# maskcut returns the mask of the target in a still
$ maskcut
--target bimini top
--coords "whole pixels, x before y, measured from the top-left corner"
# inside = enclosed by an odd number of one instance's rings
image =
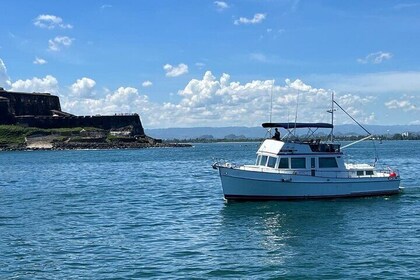
[[[288,122],[290,123],[264,123],[261,125],[265,128],[273,128],[278,127],[286,129],[303,128],[333,128],[333,125],[329,123],[292,123]]]

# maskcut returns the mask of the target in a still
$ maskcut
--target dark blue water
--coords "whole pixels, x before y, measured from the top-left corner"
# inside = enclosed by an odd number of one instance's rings
[[[376,145],[381,161],[399,169],[405,191],[400,195],[388,197],[285,202],[245,202],[227,203],[223,200],[219,178],[211,166],[214,158],[226,158],[240,163],[253,162],[258,144],[203,144],[190,148],[90,151],[0,152],[0,279],[79,279],[188,278],[229,278],[373,279],[420,279],[420,141],[401,142],[386,142]],[[348,149],[348,160],[365,159],[372,163],[372,145],[366,142]]]

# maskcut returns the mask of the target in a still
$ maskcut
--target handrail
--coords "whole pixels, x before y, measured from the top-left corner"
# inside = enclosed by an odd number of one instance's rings
[[[384,169],[366,170],[371,171],[374,173],[371,175],[357,175],[357,171],[367,171],[365,170],[322,170],[316,169],[315,172],[316,176],[312,176],[312,170],[304,169],[280,169],[267,167],[265,166],[247,165],[246,168],[240,168],[246,166],[242,165],[227,165],[225,163],[224,167],[234,168],[238,168],[244,170],[267,173],[272,173],[288,175],[294,175],[314,177],[323,178],[383,178],[388,177],[394,172],[398,177],[400,173],[396,170],[388,169]]]

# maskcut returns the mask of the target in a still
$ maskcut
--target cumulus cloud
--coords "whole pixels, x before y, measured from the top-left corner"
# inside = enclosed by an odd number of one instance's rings
[[[58,36],[53,39],[50,39],[49,42],[49,50],[54,51],[59,51],[64,47],[70,47],[72,44],[74,40],[73,38],[70,38],[66,36]]]
[[[89,98],[95,96],[95,92],[94,89],[96,84],[95,80],[85,77],[82,78],[77,80],[70,88],[72,95],[77,96],[75,97]]]
[[[397,100],[395,99],[385,103],[385,106],[390,109],[401,109],[406,112],[414,110],[417,110],[417,107],[408,100]]]
[[[0,59],[0,87],[6,88],[7,87],[11,85],[10,79],[7,73],[7,69],[5,64],[4,63],[2,59]]]
[[[36,57],[34,61],[33,62],[34,64],[41,65],[45,64],[48,62],[44,59]]]
[[[251,80],[247,82],[234,81],[229,74],[225,73],[216,77],[212,72],[208,71],[200,78],[191,79],[186,85],[175,94],[171,96],[170,102],[153,102],[137,88],[121,86],[114,89],[98,88],[96,81],[87,77],[80,78],[71,85],[63,87],[64,91],[60,93],[57,79],[50,75],[40,78],[36,78],[11,82],[6,72],[6,67],[0,58],[0,79],[7,82],[10,89],[15,91],[32,92],[49,92],[60,96],[63,110],[79,115],[126,113],[139,113],[145,127],[152,128],[198,126],[258,126],[263,122],[268,121],[270,116],[270,105],[272,99],[272,120],[276,122],[294,121],[297,109],[298,115],[297,121],[304,122],[329,122],[331,115],[325,112],[331,107],[331,91],[324,88],[318,88],[299,79],[287,79],[283,82],[271,80]],[[395,123],[402,121],[408,122],[417,120],[419,99],[418,94],[419,84],[417,90],[395,99],[395,91],[385,104],[382,93],[346,91],[338,91],[335,95],[335,100],[350,114],[359,121],[363,123],[371,123],[376,122],[376,116],[390,114],[395,110],[400,110],[401,114],[394,116],[405,114],[405,118],[396,119]],[[335,124],[353,123],[346,115],[338,110],[335,116]],[[420,73],[412,73],[403,77],[409,81],[418,76]],[[413,90],[413,84],[408,89]],[[367,86],[362,83],[361,87]],[[404,93],[408,91],[398,91]]]
[[[52,75],[48,75],[44,78],[39,78],[35,77],[31,79],[22,80],[18,80],[12,83],[11,86],[11,91],[26,92],[45,92],[49,93],[58,94],[59,92],[58,82],[56,78]]]
[[[222,1],[214,1],[214,3],[216,7],[219,11],[222,11],[229,8],[229,6],[226,2]]]
[[[143,82],[142,85],[144,87],[151,87],[153,84],[151,81],[147,80]]]
[[[63,104],[63,110],[82,115],[102,114],[127,113],[137,113],[144,114],[148,118],[153,118],[159,113],[160,105],[149,103],[148,97],[140,94],[136,88],[130,87],[120,87],[113,92],[106,90],[106,95],[96,98],[79,99],[69,98],[65,98]]]
[[[391,59],[393,55],[391,54],[392,53],[379,51],[379,52],[372,53],[368,54],[365,58],[361,58],[357,59],[358,62],[362,64],[369,64],[367,63],[379,64],[386,60],[387,60]]]
[[[188,73],[188,66],[185,64],[182,63],[177,66],[173,66],[169,64],[165,64],[163,67],[164,71],[165,70],[167,78],[168,77],[177,77],[182,75]]]
[[[53,15],[47,15],[44,14],[40,15],[34,19],[34,25],[41,28],[52,29],[56,28],[69,29],[73,28],[73,26],[69,24],[65,24],[61,18],[57,16]]]
[[[235,25],[246,24],[256,24],[260,23],[266,18],[266,14],[258,13],[256,14],[255,14],[253,18],[249,19],[250,18],[240,17],[240,18],[235,20],[234,23]]]
[[[299,100],[299,114],[298,121],[316,122],[321,121],[329,121],[329,116],[326,112],[330,105],[330,92],[324,89],[315,88],[298,79],[294,80],[287,79],[280,85],[276,85],[273,80],[255,80],[245,83],[232,81],[230,75],[225,73],[218,78],[208,71],[199,79],[193,79],[182,89],[178,91],[179,100],[174,102],[151,102],[147,95],[142,94],[135,87],[119,87],[113,91],[104,88],[100,94],[95,94],[96,82],[86,77],[79,79],[69,87],[69,94],[61,94],[62,110],[81,115],[125,113],[139,113],[145,126],[150,127],[213,126],[242,125],[249,126],[258,126],[269,119],[271,95],[273,98],[273,121],[280,121],[293,120],[297,100]],[[12,90],[25,91],[49,92],[57,94],[58,90],[58,82],[53,76],[47,76],[43,79],[35,78],[28,80],[20,80],[13,83]],[[374,115],[364,112],[361,105],[374,101],[370,99],[348,94],[339,96],[339,100],[344,105],[352,106],[349,110],[362,120],[372,119]]]

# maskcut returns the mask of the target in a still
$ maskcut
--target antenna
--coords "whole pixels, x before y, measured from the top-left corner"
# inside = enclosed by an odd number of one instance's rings
[[[270,112],[269,121],[270,123],[272,122],[272,118],[273,102],[273,90],[274,80],[272,80],[273,82],[270,89]]]
[[[331,94],[331,109],[326,111],[329,113],[331,113],[331,126],[332,124],[330,139],[332,143],[334,140],[334,132],[333,134],[334,128],[334,111],[336,111],[336,109],[334,109],[334,102],[335,104],[334,97],[334,91],[332,91]]]
[[[295,137],[296,135],[296,126],[298,113],[299,97],[299,90],[297,90],[297,96],[296,105],[295,120],[294,135]]]

